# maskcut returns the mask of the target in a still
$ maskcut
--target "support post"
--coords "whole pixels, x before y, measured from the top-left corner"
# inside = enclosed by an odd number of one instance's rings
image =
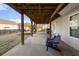
[[[24,44],[24,15],[22,11],[21,13],[21,42],[23,46]]]
[[[51,21],[50,23],[50,39],[51,37]]]
[[[37,31],[37,24],[35,24],[36,26],[36,33]]]
[[[31,19],[31,34],[33,37],[33,21]]]
[[[35,34],[37,30],[36,26],[37,27],[36,23],[34,23],[34,32]]]
[[[34,23],[33,33],[36,33],[36,24]]]

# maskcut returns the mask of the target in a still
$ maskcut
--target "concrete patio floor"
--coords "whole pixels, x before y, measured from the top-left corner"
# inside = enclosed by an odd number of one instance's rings
[[[3,55],[4,56],[61,56],[61,54],[59,52],[49,48],[49,51],[46,51],[45,40],[46,42],[46,33],[42,32],[39,32],[35,34],[34,35],[29,37],[25,40],[25,44],[23,45],[21,45],[21,43],[16,46]]]

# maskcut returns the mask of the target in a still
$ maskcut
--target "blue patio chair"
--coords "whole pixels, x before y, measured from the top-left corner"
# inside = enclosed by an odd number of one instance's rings
[[[61,51],[57,48],[57,44],[59,44],[61,38],[60,35],[56,35],[58,36],[53,36],[55,37],[49,40],[48,39],[46,43],[47,49],[48,52],[48,47],[52,48],[56,50]]]

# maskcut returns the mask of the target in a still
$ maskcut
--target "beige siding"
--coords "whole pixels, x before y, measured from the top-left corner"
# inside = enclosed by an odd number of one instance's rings
[[[69,23],[70,19],[70,16],[74,14],[79,13],[79,9],[77,10],[76,10],[73,12],[71,13],[70,11],[70,14],[60,17],[52,22],[52,27],[55,22],[55,30],[53,31],[56,31],[56,34],[60,34],[62,38],[62,40],[72,47],[78,50],[79,50],[79,38],[71,37],[70,34],[69,27],[70,27]]]

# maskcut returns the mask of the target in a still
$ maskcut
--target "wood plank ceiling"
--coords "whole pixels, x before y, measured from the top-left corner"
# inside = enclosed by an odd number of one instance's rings
[[[51,21],[52,21],[61,15],[57,14],[59,13],[55,13],[58,6],[61,4],[59,3],[7,3],[8,5],[17,11],[21,13],[22,12],[26,15],[33,21],[38,24],[47,24]],[[64,8],[67,4],[62,4],[61,8],[56,12],[58,12]],[[55,14],[54,17],[51,17],[54,12]]]

